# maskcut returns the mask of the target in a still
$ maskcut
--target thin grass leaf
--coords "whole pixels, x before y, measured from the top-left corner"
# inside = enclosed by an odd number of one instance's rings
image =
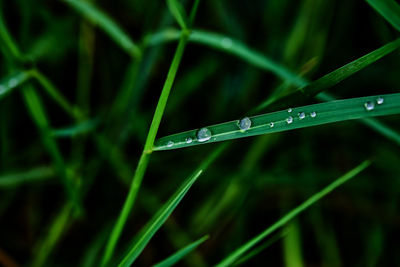
[[[79,213],[81,210],[81,205],[80,198],[77,187],[71,177],[68,173],[64,160],[55,140],[52,137],[50,133],[50,128],[45,111],[39,97],[32,86],[27,85],[22,92],[23,92],[23,96],[29,111],[35,124],[36,124],[42,137],[43,143],[46,148],[52,159],[58,174],[65,187],[67,193],[74,206]]]
[[[130,266],[136,259],[146,246],[150,240],[153,236],[164,223],[172,212],[180,202],[197,179],[204,170],[200,169],[194,172],[183,184],[179,189],[163,206],[157,213],[141,231],[131,247],[122,260],[119,264],[119,266]]]
[[[169,95],[177,73],[183,54],[187,41],[187,34],[182,34],[177,48],[166,78],[159,100],[157,104],[146,140],[143,151],[139,160],[138,165],[131,183],[130,189],[120,214],[108,240],[102,262],[102,266],[106,265],[113,255],[114,250],[125,224],[134,203],[148,164],[156,136],[167,102]]]
[[[184,8],[181,3],[177,0],[167,0],[167,4],[170,11],[173,16],[182,29],[187,29],[188,27],[188,20],[187,15]]]
[[[10,56],[18,61],[22,61],[22,55],[18,47],[9,33],[4,23],[4,16],[2,11],[4,10],[2,6],[3,5],[0,1],[0,38],[3,42],[0,42],[0,46],[4,51],[5,49],[4,53],[6,53],[10,55]]]
[[[22,84],[28,80],[32,75],[32,73],[28,71],[20,71],[2,79],[0,82],[0,99],[4,97],[14,89]]]
[[[79,12],[94,24],[98,25],[102,30],[106,33],[124,50],[129,54],[134,57],[141,57],[141,50],[131,39],[120,26],[111,19],[108,15],[101,11],[94,5],[86,1],[72,0],[62,0]]]
[[[154,150],[164,150],[173,149],[209,143],[252,136],[314,126],[330,123],[368,117],[391,115],[400,113],[400,93],[377,96],[372,96],[340,100],[294,108],[287,110],[270,113],[251,117],[247,117],[242,119],[205,127],[199,130],[193,130],[164,137],[156,140]]]
[[[359,165],[345,174],[323,189],[312,196],[304,202],[277,221],[258,235],[249,241],[229,255],[223,260],[215,266],[221,267],[230,266],[238,259],[258,243],[273,232],[281,227],[294,218],[302,212],[325,196],[329,193],[349,180],[354,177],[370,165],[370,161],[364,161]]]
[[[153,267],[169,267],[174,265],[188,254],[194,250],[201,244],[209,238],[208,236],[205,236],[186,246],[164,260],[154,265]]]
[[[100,120],[97,118],[98,119],[93,119],[84,121],[76,125],[71,126],[69,127],[58,129],[52,129],[51,134],[53,137],[60,138],[65,138],[74,137],[78,135],[80,135],[93,131],[99,124]]]
[[[46,167],[38,167],[28,171],[13,173],[4,174],[0,176],[0,188],[12,187],[17,186],[28,183],[32,183],[45,180],[46,179],[51,178],[55,173],[53,169],[54,168]]]
[[[400,31],[400,6],[396,1],[392,0],[365,0],[383,17],[395,28],[399,31]]]

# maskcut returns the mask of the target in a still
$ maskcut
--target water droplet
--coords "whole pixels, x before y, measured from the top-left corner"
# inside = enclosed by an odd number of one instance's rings
[[[372,101],[369,101],[365,103],[364,106],[367,111],[370,111],[374,109],[375,105]]]
[[[8,85],[11,89],[12,88],[16,86],[18,82],[15,78],[13,78],[9,80]]]
[[[310,113],[310,116],[313,118],[315,118],[317,115],[315,111],[314,111]]]
[[[221,46],[226,49],[227,49],[231,48],[232,44],[232,40],[230,38],[224,37],[221,41]]]
[[[304,119],[306,115],[305,114],[304,112],[300,112],[298,115],[298,116],[300,120]]]
[[[211,135],[212,135],[210,130],[207,128],[201,128],[197,133],[197,138],[199,142],[203,142],[207,141],[211,139]]]
[[[293,117],[289,116],[286,120],[287,123],[290,124],[293,122]]]
[[[379,97],[376,101],[378,105],[380,105],[384,103],[384,99],[381,97]]]
[[[187,138],[186,139],[186,143],[188,144],[192,143],[193,139],[189,137]]]
[[[238,124],[239,128],[242,130],[246,130],[250,128],[251,126],[251,121],[248,117],[244,117],[246,118],[241,119]]]
[[[172,147],[174,144],[174,142],[172,141],[168,141],[167,146],[168,147]]]
[[[274,127],[274,123],[272,122],[269,124],[271,128]]]
[[[290,108],[287,110],[289,114],[290,113],[293,111],[292,108]]]

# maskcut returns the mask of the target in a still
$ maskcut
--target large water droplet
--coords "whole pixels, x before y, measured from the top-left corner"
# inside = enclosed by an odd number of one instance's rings
[[[294,110],[291,108],[290,107],[287,111],[289,112],[287,113],[290,113]]]
[[[250,128],[251,126],[251,121],[248,117],[244,117],[246,118],[241,119],[238,124],[239,128],[242,130],[246,130]]]
[[[314,111],[310,113],[310,116],[313,118],[315,118],[317,115],[315,111]]]
[[[197,138],[199,142],[204,142],[210,140],[212,135],[210,130],[207,128],[201,128],[197,133]]]
[[[192,143],[193,139],[189,137],[187,138],[186,139],[186,143],[188,144]]]
[[[174,142],[172,141],[168,141],[167,146],[168,147],[172,147],[174,144]]]
[[[289,116],[286,120],[287,123],[290,124],[293,122],[293,117]]]
[[[379,99],[378,97],[376,101],[378,105],[380,105],[384,103],[384,101],[383,97],[379,97]]]
[[[232,44],[232,40],[230,38],[224,37],[221,41],[221,46],[226,49],[227,49],[231,48]]]
[[[300,120],[304,119],[306,115],[305,114],[304,112],[300,112],[298,115],[298,116]]]
[[[269,122],[271,123],[269,124],[271,128],[274,127],[274,123],[273,122]]]
[[[18,82],[15,78],[13,78],[9,80],[8,85],[11,89],[12,88],[16,86]]]
[[[370,101],[369,101],[365,103],[364,106],[367,111],[369,111],[373,110],[375,106],[374,102]]]

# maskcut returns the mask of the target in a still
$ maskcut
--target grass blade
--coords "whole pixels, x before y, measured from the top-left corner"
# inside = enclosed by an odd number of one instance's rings
[[[383,17],[394,27],[399,31],[400,31],[400,5],[393,0],[365,0]]]
[[[188,19],[185,11],[181,3],[177,0],[167,0],[167,4],[170,11],[173,16],[182,29],[187,29],[188,27]]]
[[[106,33],[124,50],[129,54],[134,57],[140,57],[141,53],[140,49],[122,29],[107,15],[92,4],[86,1],[72,0],[62,0],[79,12],[94,24],[98,25],[102,30]]]
[[[51,177],[55,174],[53,169],[49,167],[38,167],[28,171],[15,173],[4,174],[0,176],[0,188],[10,187],[17,186],[28,183],[33,182],[41,181],[47,179]]]
[[[365,161],[341,177],[337,179],[332,183],[323,189],[312,196],[304,202],[294,209],[292,210],[261,233],[236,250],[218,264],[216,266],[220,267],[229,266],[235,262],[239,258],[255,245],[276,230],[284,225],[302,212],[310,206],[318,201],[332,191],[358,174],[370,165],[370,161]]]
[[[154,150],[167,150],[227,140],[283,131],[307,127],[336,122],[368,117],[390,115],[400,113],[400,93],[396,94],[392,94],[355,98],[340,100],[294,108],[293,109],[281,111],[245,118],[251,124],[248,129],[239,128],[242,121],[232,121],[203,128],[200,130],[193,130],[164,137],[156,140]],[[203,134],[203,138],[206,132],[208,140],[202,140],[199,136]],[[371,111],[366,108],[366,103],[373,105]],[[384,103],[378,104],[378,99],[383,99]]]
[[[68,174],[66,166],[63,158],[57,144],[50,134],[50,128],[45,111],[39,97],[32,86],[28,85],[22,92],[25,101],[33,120],[37,126],[40,132],[44,145],[48,151],[51,157],[56,168],[57,172],[65,187],[70,199],[79,213],[81,206],[80,197],[76,186],[72,179]]]
[[[31,72],[27,71],[20,71],[18,72],[13,74],[7,77],[3,78],[0,82],[0,99],[4,97],[9,93],[15,88],[19,86],[28,80],[31,76]]]
[[[52,136],[59,138],[61,137],[63,138],[68,137],[74,137],[78,135],[85,134],[94,130],[99,124],[99,119],[97,118],[98,119],[94,119],[83,121],[75,125],[69,127],[58,129],[53,129],[52,132]]]
[[[119,264],[119,266],[130,266],[136,259],[143,250],[153,236],[163,224],[185,195],[203,171],[203,169],[198,169],[188,178],[178,190],[163,206],[157,213],[141,231],[131,247],[122,260]]]
[[[153,267],[168,267],[172,266],[179,261],[188,254],[194,250],[201,244],[209,238],[208,236],[205,236],[188,245],[176,252],[172,255],[164,260],[154,265]]]

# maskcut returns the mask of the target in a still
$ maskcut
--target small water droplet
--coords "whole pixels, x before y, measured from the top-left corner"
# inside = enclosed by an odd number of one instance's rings
[[[15,78],[13,78],[9,80],[8,85],[11,89],[12,88],[16,86],[18,82]]]
[[[290,108],[287,110],[289,114],[290,113],[293,111],[292,108]]]
[[[384,101],[383,97],[379,97],[376,101],[378,105],[380,105],[384,103]]]
[[[210,130],[207,128],[201,128],[197,133],[197,138],[199,142],[204,142],[210,140],[212,135]]]
[[[271,128],[274,127],[274,123],[272,122],[269,124]]]
[[[172,141],[168,141],[167,146],[168,147],[172,147],[174,144],[174,142]]]
[[[287,123],[290,124],[293,122],[293,117],[289,116],[286,120]]]
[[[251,121],[248,117],[244,117],[246,118],[241,119],[238,124],[239,128],[242,130],[246,130],[250,128],[251,126]]]
[[[221,41],[221,46],[226,49],[227,49],[231,48],[232,44],[232,40],[230,38],[224,37]]]
[[[300,112],[298,115],[298,116],[300,120],[304,119],[306,115],[305,114],[304,112]]]
[[[315,111],[314,111],[310,113],[310,116],[313,118],[315,118],[317,115]]]
[[[188,144],[192,143],[193,139],[189,137],[187,138],[186,139],[186,143]]]
[[[374,109],[375,105],[372,101],[369,101],[365,103],[364,106],[367,111],[370,111]]]

